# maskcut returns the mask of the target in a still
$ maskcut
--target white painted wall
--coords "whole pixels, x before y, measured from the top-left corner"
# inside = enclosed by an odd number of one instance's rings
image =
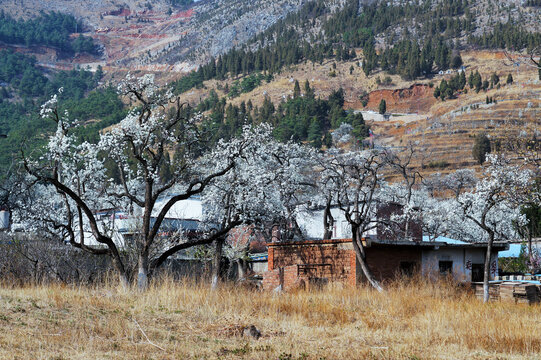
[[[484,264],[486,249],[482,248],[463,248],[441,247],[437,250],[425,250],[422,254],[422,269],[423,275],[428,276],[432,274],[437,275],[439,274],[439,261],[453,261],[453,276],[460,281],[471,281],[471,264]],[[498,271],[497,264],[498,255],[497,254],[492,254],[491,263],[492,277],[496,275]]]
[[[190,220],[194,220],[203,221],[203,209],[202,202],[199,197],[193,197],[188,199],[179,201],[174,204],[168,211],[165,218],[181,219]],[[169,198],[165,198],[157,201],[154,208],[152,212],[152,217],[157,217],[159,213],[165,205]]]
[[[313,211],[303,210],[298,213],[296,217],[297,223],[305,236],[309,239],[322,239],[324,232],[324,225],[323,220],[324,210]],[[351,228],[347,221],[343,212],[337,208],[330,209],[335,221],[333,229],[332,239],[338,239],[351,238]],[[376,235],[376,229],[375,229],[363,235]]]
[[[130,233],[141,227],[142,217],[142,212],[141,208],[137,208],[134,215],[129,215],[122,212],[116,212],[115,215],[105,215],[98,219],[98,224],[103,232],[107,228],[106,234],[111,236],[116,245],[122,249],[126,247],[124,236],[121,234]],[[179,201],[172,206],[168,211],[166,215],[166,219],[202,220],[203,216],[203,212],[202,203],[199,197],[194,197],[186,200]],[[84,236],[85,244],[91,246],[103,246],[103,244],[99,244],[91,232],[85,216],[84,230]],[[152,217],[156,217],[169,199],[168,197],[157,201],[152,213]],[[77,232],[76,237],[76,241],[78,241],[79,234]]]
[[[0,229],[9,229],[10,225],[10,215],[9,211],[5,210],[1,210],[0,213]]]

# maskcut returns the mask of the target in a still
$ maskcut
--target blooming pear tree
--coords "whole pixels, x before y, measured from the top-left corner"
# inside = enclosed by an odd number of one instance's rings
[[[523,154],[527,165],[532,171],[532,182],[525,193],[524,202],[521,210],[528,220],[528,225],[519,227],[519,231],[522,237],[527,239],[528,256],[529,256],[528,264],[529,268],[532,273],[541,267],[540,253],[535,251],[532,245],[532,238],[541,236],[541,142],[537,140],[531,142],[527,152]]]
[[[212,183],[203,197],[205,212],[205,223],[210,224],[220,223],[224,227],[231,223],[243,224],[255,230],[268,228],[272,231],[273,225],[283,223],[287,221],[294,221],[296,208],[307,201],[310,192],[313,187],[310,181],[311,173],[311,161],[313,150],[303,145],[277,142],[272,135],[272,129],[269,125],[263,124],[255,128],[245,127],[243,133],[252,135],[253,139],[245,149],[244,155],[236,161],[236,166],[229,172]],[[225,240],[225,236],[216,241],[216,248],[214,261],[212,285],[216,287],[219,277],[219,266]]]
[[[362,235],[377,227],[377,222],[373,221],[377,212],[377,207],[379,203],[380,192],[383,181],[381,173],[386,163],[384,156],[379,150],[367,150],[359,152],[341,152],[335,149],[330,151],[327,157],[321,158],[321,164],[322,170],[319,181],[325,192],[333,194],[334,200],[343,213],[351,229],[353,247],[364,275],[372,286],[379,291],[384,290],[372,274],[367,264],[365,248],[362,241]]]
[[[516,165],[512,165],[504,156],[489,155],[488,160],[489,165],[485,168],[481,177],[474,176],[473,171],[467,170],[458,171],[446,177],[445,181],[447,188],[453,191],[455,195],[453,201],[446,203],[446,210],[448,214],[448,231],[450,235],[462,240],[472,242],[487,242],[487,247],[485,259],[483,285],[485,303],[489,298],[488,286],[491,272],[492,248],[495,240],[508,240],[518,237],[517,226],[524,223],[525,219],[520,212],[521,193],[529,186],[531,179],[531,172]]]
[[[110,131],[101,134],[98,144],[78,143],[71,129],[78,125],[65,114],[58,113],[56,95],[42,106],[41,115],[57,122],[57,131],[49,140],[46,150],[40,157],[30,157],[23,153],[24,166],[33,183],[45,187],[47,192],[56,194],[44,199],[59,216],[49,222],[49,228],[61,230],[68,235],[71,244],[94,254],[110,256],[123,282],[127,284],[129,276],[124,259],[111,235],[96,216],[100,209],[121,209],[134,216],[140,208],[140,225],[135,238],[137,255],[137,282],[140,289],[147,288],[150,273],[166,259],[183,248],[211,242],[225,233],[238,222],[231,221],[201,239],[186,244],[158,250],[159,254],[153,261],[150,257],[158,236],[160,227],[167,213],[175,203],[201,193],[213,182],[233,169],[252,139],[251,135],[245,135],[226,143],[220,142],[213,151],[204,156],[205,136],[198,129],[199,117],[187,118],[183,115],[180,100],[167,92],[159,91],[150,74],[137,79],[128,75],[125,81],[120,84],[119,91],[137,105],[121,122]],[[152,212],[158,199],[174,190],[175,194],[171,196],[155,217],[151,219]],[[85,227],[100,246],[91,246],[84,243],[83,231]],[[162,166],[171,166],[172,172],[169,180],[159,176]],[[166,153],[175,150],[174,162],[168,165]],[[118,174],[117,179],[109,175],[112,170]]]
[[[389,224],[394,232],[401,235],[404,240],[411,240],[411,222],[420,220],[421,216],[421,208],[425,199],[420,189],[423,178],[418,169],[422,166],[424,150],[418,150],[415,144],[411,143],[404,147],[396,149],[389,148],[384,150],[385,159],[392,174],[397,175],[400,180],[391,185],[388,185],[386,191],[382,192],[387,196],[387,201],[401,205],[401,214],[394,214],[391,218],[392,224]]]

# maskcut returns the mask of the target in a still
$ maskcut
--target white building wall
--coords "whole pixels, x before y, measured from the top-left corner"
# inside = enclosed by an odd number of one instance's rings
[[[296,217],[297,223],[305,236],[309,239],[322,239],[324,232],[324,210],[319,210],[317,211],[300,211]],[[340,209],[334,208],[330,210],[334,219],[334,223],[332,235],[331,239],[343,239],[352,237],[351,228],[343,213]],[[363,235],[365,236],[377,234],[375,229]]]
[[[111,212],[105,211],[103,216],[98,216],[98,225],[102,231],[105,231],[106,235],[111,237],[116,245],[122,249],[126,247],[125,238],[123,234],[135,232],[142,227],[142,209],[138,207],[134,210],[134,216],[121,211]],[[168,211],[166,215],[166,219],[203,220],[203,210],[202,203],[199,197],[194,197],[189,199],[179,201],[172,206]],[[97,241],[91,231],[86,217],[84,217],[84,240],[86,245],[93,246],[105,246]],[[159,213],[169,199],[168,197],[157,201],[151,215],[153,217],[157,217]],[[76,235],[76,241],[80,241],[78,232]]]
[[[471,281],[472,271],[472,264],[484,264],[486,249],[482,248],[456,248],[442,247],[437,250],[425,250],[422,254],[422,269],[423,275],[428,276],[432,274],[437,275],[439,274],[439,261],[453,261],[453,268],[452,272],[454,277],[460,281]],[[497,254],[492,254],[491,263],[491,276],[494,277],[498,272],[498,255]]]
[[[196,220],[203,221],[203,207],[202,202],[199,197],[193,197],[188,199],[179,201],[174,204],[168,211],[165,218],[181,219],[190,220]],[[157,217],[158,215],[169,199],[170,198],[165,198],[157,201],[154,208],[152,212],[152,217]]]
[[[0,229],[1,229],[5,230],[10,228],[10,212],[6,210],[1,210],[0,213]]]

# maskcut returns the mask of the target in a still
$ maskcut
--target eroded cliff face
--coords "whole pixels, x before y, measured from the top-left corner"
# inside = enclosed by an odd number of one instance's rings
[[[432,88],[426,84],[414,84],[409,87],[401,89],[386,89],[376,90],[370,93],[367,107],[368,109],[377,110],[382,99],[386,100],[387,108],[392,109],[393,112],[414,113],[427,113],[437,100],[433,97],[433,88]]]

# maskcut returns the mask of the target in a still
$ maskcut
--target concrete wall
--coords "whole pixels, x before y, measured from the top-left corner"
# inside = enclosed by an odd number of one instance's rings
[[[251,267],[251,270],[255,273],[260,274],[265,272],[268,271],[268,262],[266,261],[259,261],[257,262],[252,262],[250,263]]]
[[[297,215],[296,220],[303,234],[309,239],[322,239],[324,234],[324,225],[323,221],[324,217],[324,210],[312,211],[305,211],[307,210],[301,212]],[[351,238],[351,228],[345,217],[344,212],[337,208],[332,208],[331,213],[335,221],[332,230],[332,239],[340,239]],[[362,235],[364,236],[375,235],[377,231],[374,229]]]
[[[423,275],[439,274],[439,261],[453,261],[453,268],[452,273],[455,278],[460,281],[471,281],[472,277],[472,266],[475,264],[484,264],[485,260],[486,248],[459,248],[443,247],[437,250],[426,250],[422,252]],[[497,262],[498,255],[497,254],[492,254],[491,265],[491,275],[492,279],[498,273]]]

